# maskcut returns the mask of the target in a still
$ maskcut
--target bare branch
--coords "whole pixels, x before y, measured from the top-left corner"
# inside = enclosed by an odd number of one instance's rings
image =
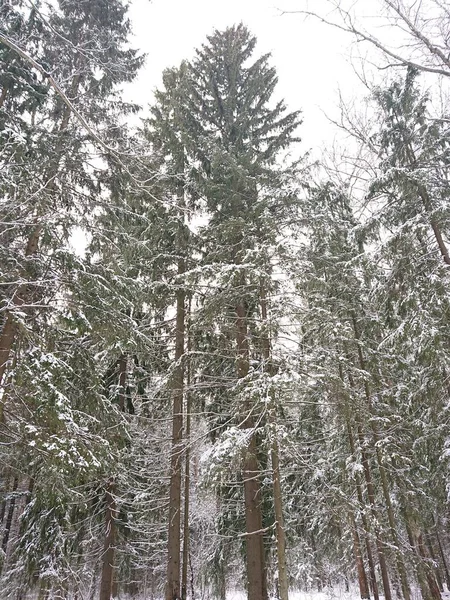
[[[417,29],[414,25],[400,9],[397,10],[391,0],[384,0],[389,7],[395,11],[404,22],[414,37],[425,45],[429,52],[440,59],[449,69],[424,64],[403,56],[391,49],[374,36],[364,31],[355,25],[350,17],[349,13],[340,8],[339,9],[344,23],[339,23],[329,19],[313,11],[307,10],[280,11],[281,15],[288,14],[300,14],[306,17],[312,17],[327,25],[331,26],[341,31],[355,35],[359,41],[364,41],[369,43],[378,49],[387,56],[395,60],[397,64],[409,67],[425,72],[450,77],[450,60],[446,58],[442,51]]]

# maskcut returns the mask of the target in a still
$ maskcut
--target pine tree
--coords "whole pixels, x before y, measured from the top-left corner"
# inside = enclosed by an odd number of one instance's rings
[[[249,64],[257,41],[242,24],[220,32],[216,31],[198,52],[191,66],[191,84],[186,108],[187,152],[198,164],[198,188],[204,196],[208,224],[202,230],[205,258],[203,263],[213,278],[214,288],[204,301],[204,311],[209,305],[222,312],[221,321],[232,337],[237,397],[232,402],[237,406],[238,422],[247,442],[243,451],[242,474],[245,504],[248,598],[252,600],[267,598],[267,592],[260,470],[260,459],[264,459],[257,450],[258,422],[262,417],[261,406],[255,405],[248,387],[258,372],[254,359],[261,365],[266,361],[261,343],[256,347],[250,342],[255,319],[262,317],[258,313],[260,282],[265,278],[270,281],[270,263],[265,262],[262,248],[266,245],[275,245],[277,232],[276,222],[282,223],[288,196],[284,191],[283,179],[288,173],[276,164],[277,157],[295,141],[294,133],[299,123],[299,113],[286,114],[283,102],[272,104],[272,96],[277,80],[275,70],[269,66],[267,54]]]

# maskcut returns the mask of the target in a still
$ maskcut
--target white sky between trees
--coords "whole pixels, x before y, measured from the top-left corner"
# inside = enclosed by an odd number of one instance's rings
[[[323,24],[311,18],[305,20],[303,16],[294,14],[281,15],[280,11],[292,11],[302,9],[324,9],[324,2],[318,0],[132,0],[130,10],[135,35],[132,43],[148,56],[138,80],[126,89],[126,99],[136,102],[145,108],[152,100],[152,91],[160,86],[162,73],[165,68],[176,66],[184,59],[189,59],[214,28],[221,29],[242,21],[259,40],[255,56],[268,52],[272,54],[271,64],[275,65],[279,79],[276,96],[284,98],[290,110],[302,109],[304,122],[299,131],[303,141],[302,150],[314,149],[314,156],[320,156],[320,147],[330,145],[337,131],[329,122],[325,114],[334,117],[338,114],[338,88],[345,98],[363,97],[368,93],[355,74],[352,62],[357,66],[359,53],[363,54],[371,49],[355,46],[353,37]],[[376,23],[380,5],[377,0],[364,0],[356,6],[356,13],[364,19],[368,27]]]

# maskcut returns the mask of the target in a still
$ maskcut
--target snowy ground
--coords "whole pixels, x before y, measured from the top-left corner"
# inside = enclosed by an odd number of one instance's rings
[[[360,600],[359,592],[355,588],[347,592],[338,588],[327,589],[321,592],[313,591],[309,592],[299,591],[289,591],[289,600]],[[246,595],[242,592],[236,591],[227,593],[227,600],[246,600]],[[385,600],[381,595],[379,600]]]

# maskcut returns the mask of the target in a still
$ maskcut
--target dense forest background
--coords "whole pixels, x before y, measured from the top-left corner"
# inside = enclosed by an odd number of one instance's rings
[[[192,58],[167,71],[148,111],[122,100],[122,87],[134,80],[145,59],[130,44],[131,29],[125,0],[17,0],[0,2],[0,592],[1,600],[225,599],[229,590],[244,589],[249,600],[288,599],[289,591],[355,585],[362,599],[439,600],[450,587],[449,455],[450,335],[450,110],[450,9],[444,1],[379,0],[386,17],[405,43],[395,51],[358,24],[340,2],[330,0],[331,16],[315,15],[380,51],[378,82],[368,84],[365,103],[340,106],[341,145],[314,162],[301,142],[301,111],[289,112],[283,101],[275,101],[277,77],[269,56],[255,52],[256,39],[242,23],[210,34]]]

